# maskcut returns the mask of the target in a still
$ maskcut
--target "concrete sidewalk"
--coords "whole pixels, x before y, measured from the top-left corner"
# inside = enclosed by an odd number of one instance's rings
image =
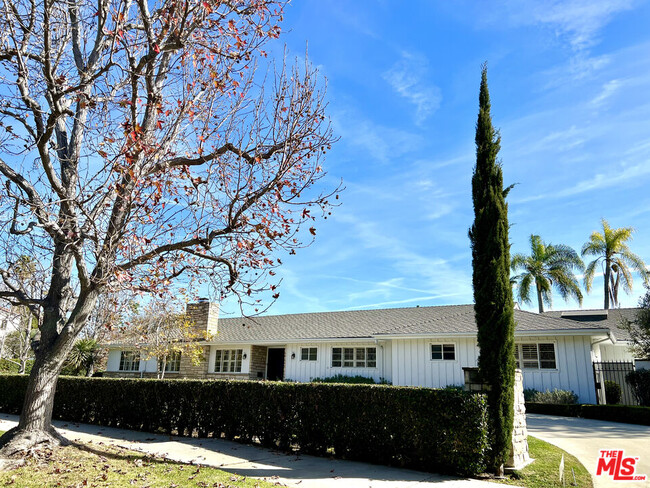
[[[236,443],[220,439],[203,439],[169,436],[82,424],[55,421],[54,425],[60,433],[69,439],[74,441],[111,444],[180,462],[200,464],[217,468],[240,475],[262,479],[293,487],[310,488],[343,487],[348,488],[424,488],[429,487],[456,488],[494,488],[497,484],[484,481],[465,479],[371,464],[302,455],[291,455],[254,446]],[[0,414],[0,429],[5,431],[16,425],[18,418],[12,415]]]
[[[618,487],[633,488],[650,488],[650,427],[638,425],[570,417],[564,417],[535,414],[527,414],[527,425],[529,434],[557,446],[578,458],[591,474],[596,488]],[[615,481],[609,476],[604,475],[596,476],[596,468],[600,450],[618,450],[623,448],[626,456],[638,457],[636,474],[648,474],[648,481]]]

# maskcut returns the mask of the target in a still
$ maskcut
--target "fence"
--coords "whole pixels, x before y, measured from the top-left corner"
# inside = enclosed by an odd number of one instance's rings
[[[612,403],[611,399],[607,399],[605,393],[605,382],[611,381],[619,385],[621,389],[621,396],[620,403],[626,405],[639,405],[631,388],[627,382],[626,377],[628,373],[635,370],[634,363],[625,361],[611,361],[609,362],[594,362],[593,364],[595,385],[598,402],[598,404]]]

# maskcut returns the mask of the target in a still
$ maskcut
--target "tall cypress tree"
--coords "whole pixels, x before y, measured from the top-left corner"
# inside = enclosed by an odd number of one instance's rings
[[[491,440],[491,468],[498,472],[507,460],[510,448],[513,425],[515,359],[514,354],[514,319],[512,291],[510,281],[510,265],[507,208],[505,200],[510,187],[504,190],[502,168],[497,156],[500,146],[500,135],[492,126],[487,78],[487,66],[483,64],[479,101],[479,111],[475,138],[477,159],[472,180],[472,187],[475,221],[469,232],[473,261],[473,281],[475,318],[478,328],[478,343],[480,350],[478,363],[480,375],[489,386],[487,393]]]

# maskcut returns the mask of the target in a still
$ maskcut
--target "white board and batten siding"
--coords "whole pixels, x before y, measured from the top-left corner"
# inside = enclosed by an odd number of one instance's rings
[[[627,342],[619,341],[615,344],[600,344],[599,347],[600,354],[598,360],[603,362],[620,361],[634,361],[634,356],[630,350],[630,346]]]
[[[572,391],[578,395],[580,403],[596,403],[595,386],[591,356],[591,336],[563,336],[559,335],[554,337],[545,336],[516,338],[515,343],[533,342],[538,343],[554,343],[556,352],[556,369],[550,370],[523,369],[524,388],[533,388],[540,391],[558,389]]]
[[[440,388],[450,385],[461,385],[465,382],[462,367],[477,367],[479,351],[475,338],[461,337],[435,338],[426,339],[392,339],[392,381],[394,385],[405,386],[421,386],[435,388]],[[536,337],[516,337],[515,343],[555,343],[556,361],[556,369],[523,369],[524,388],[533,388],[541,391],[558,389],[575,391],[581,403],[596,403],[591,354],[591,338],[587,336],[542,336]],[[455,360],[431,360],[431,344],[455,344]]]
[[[378,382],[383,378],[390,382],[390,341],[343,342],[287,344],[285,355],[285,379],[300,382],[308,382],[315,378],[325,378],[337,375],[358,376],[368,377]],[[344,348],[375,347],[377,355],[376,360],[376,367],[332,367],[332,348]],[[317,348],[317,360],[301,360],[301,348]]]
[[[464,378],[463,367],[476,367],[478,357],[478,349],[475,338],[450,338],[420,339],[392,339],[392,381],[394,385],[403,386],[418,386],[434,388],[440,388],[450,385],[464,385]],[[455,360],[431,360],[431,344],[455,344]]]

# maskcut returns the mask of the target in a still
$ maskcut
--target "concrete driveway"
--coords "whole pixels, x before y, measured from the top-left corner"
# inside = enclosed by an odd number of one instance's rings
[[[592,475],[595,487],[599,488],[603,487],[634,488],[639,487],[650,488],[650,427],[637,425],[569,417],[564,417],[533,414],[527,414],[527,421],[529,434],[555,445],[577,457]],[[645,481],[613,481],[612,477],[603,475],[596,477],[596,468],[600,450],[621,450],[625,450],[625,456],[639,457],[637,464],[636,474],[646,474],[649,478]]]
[[[270,481],[277,484],[300,488],[433,488],[496,488],[505,486],[483,481],[435,474],[371,464],[303,455],[291,455],[259,447],[210,438],[204,439],[171,436],[60,421],[53,422],[58,431],[67,438],[75,441],[112,444],[185,463],[192,463],[215,467],[225,471]],[[7,430],[17,424],[18,416],[0,414],[0,430]]]

